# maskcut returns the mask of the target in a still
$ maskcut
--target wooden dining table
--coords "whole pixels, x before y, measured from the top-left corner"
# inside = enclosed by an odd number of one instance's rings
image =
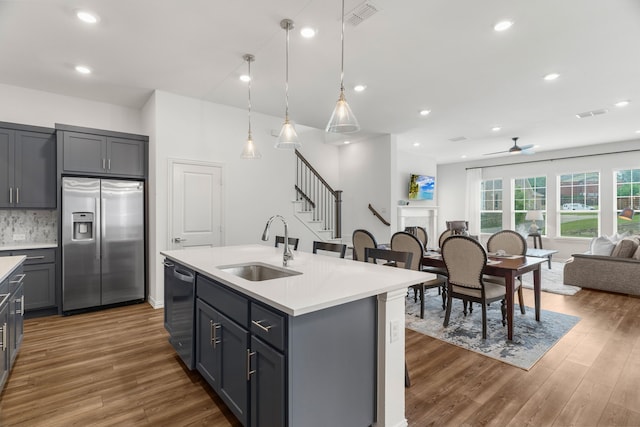
[[[508,340],[513,340],[514,298],[514,284],[517,277],[529,272],[533,272],[534,284],[535,312],[535,317],[536,321],[540,321],[541,279],[541,265],[547,260],[543,258],[520,256],[500,257],[488,256],[489,261],[484,270],[484,274],[496,276],[504,277],[506,286],[507,331],[507,336]],[[429,266],[445,268],[445,264],[440,253],[434,252],[425,252],[423,259],[423,266]]]

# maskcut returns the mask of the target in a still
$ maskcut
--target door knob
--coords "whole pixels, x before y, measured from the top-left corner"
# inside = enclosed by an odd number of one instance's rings
[[[177,237],[175,239],[174,237],[174,242],[177,243],[181,243],[186,241],[188,240],[183,238]]]

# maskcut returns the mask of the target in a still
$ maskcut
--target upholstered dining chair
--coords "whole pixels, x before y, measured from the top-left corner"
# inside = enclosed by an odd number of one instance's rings
[[[482,308],[482,337],[486,340],[487,332],[487,304],[496,301],[501,301],[502,320],[503,326],[506,325],[505,287],[495,283],[483,281],[483,271],[487,262],[487,253],[478,241],[466,236],[456,235],[447,239],[443,244],[441,251],[443,259],[449,273],[446,310],[443,326],[447,327],[449,323],[453,298],[461,299],[465,302],[478,302]]]
[[[440,234],[439,239],[439,247],[441,248],[445,240],[452,235],[453,235],[453,231],[449,229],[447,229]]]
[[[392,265],[396,267],[400,267],[410,269],[413,255],[411,252],[405,252],[383,249],[367,247],[364,251],[363,261],[368,262],[377,263],[378,260],[382,260],[387,265]],[[405,387],[410,387],[410,379],[406,362],[405,360]]]
[[[453,221],[446,221],[446,225],[448,230],[451,230],[454,235],[463,234],[468,233],[469,225],[468,221],[464,220],[455,220]]]
[[[398,251],[409,252],[413,254],[413,258],[411,264],[410,269],[420,271],[422,271],[422,259],[424,255],[424,249],[417,237],[410,233],[402,231],[400,231],[393,234],[391,238],[391,250]],[[442,299],[442,308],[445,309],[446,294],[446,278],[439,276],[437,278],[426,281],[416,285],[411,286],[415,292],[419,294],[421,307],[420,310],[420,318],[424,318],[424,294],[426,289],[433,288],[437,288],[441,289]],[[414,292],[414,301],[416,297]]]
[[[405,228],[404,232],[405,231],[415,235],[421,242],[422,243],[425,250],[428,246],[428,234],[425,228],[420,226],[410,226]]]
[[[487,242],[487,252],[494,253],[501,249],[504,253],[509,255],[515,255],[526,256],[527,248],[527,243],[525,238],[520,234],[512,230],[501,230],[490,236]],[[522,278],[518,276],[516,283],[514,283],[514,294],[517,290],[521,313],[525,315],[525,310],[522,286]],[[504,277],[484,275],[484,280],[506,286]]]
[[[288,240],[288,245],[293,246],[293,250],[298,250],[299,238],[289,237]],[[284,236],[276,236],[275,239],[275,247],[279,247],[279,244],[284,244]]]
[[[340,258],[345,258],[347,248],[346,244],[333,243],[320,241],[313,241],[313,248],[312,250],[313,254],[317,254],[318,250],[338,253]]]
[[[353,260],[364,261],[365,259],[364,248],[378,248],[376,240],[372,234],[368,231],[363,229],[355,229],[352,235],[353,253]]]

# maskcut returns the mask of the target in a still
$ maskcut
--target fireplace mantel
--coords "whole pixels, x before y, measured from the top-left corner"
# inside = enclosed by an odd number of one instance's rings
[[[398,227],[399,231],[403,231],[408,226],[421,226],[426,229],[429,239],[429,246],[437,246],[437,241],[438,237],[437,230],[437,216],[438,206],[403,205],[397,207]]]

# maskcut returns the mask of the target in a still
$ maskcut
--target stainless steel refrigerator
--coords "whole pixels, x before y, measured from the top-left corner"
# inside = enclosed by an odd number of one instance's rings
[[[144,235],[144,187],[141,181],[64,177],[62,181],[62,276],[62,311],[65,312],[144,299],[145,282]]]

